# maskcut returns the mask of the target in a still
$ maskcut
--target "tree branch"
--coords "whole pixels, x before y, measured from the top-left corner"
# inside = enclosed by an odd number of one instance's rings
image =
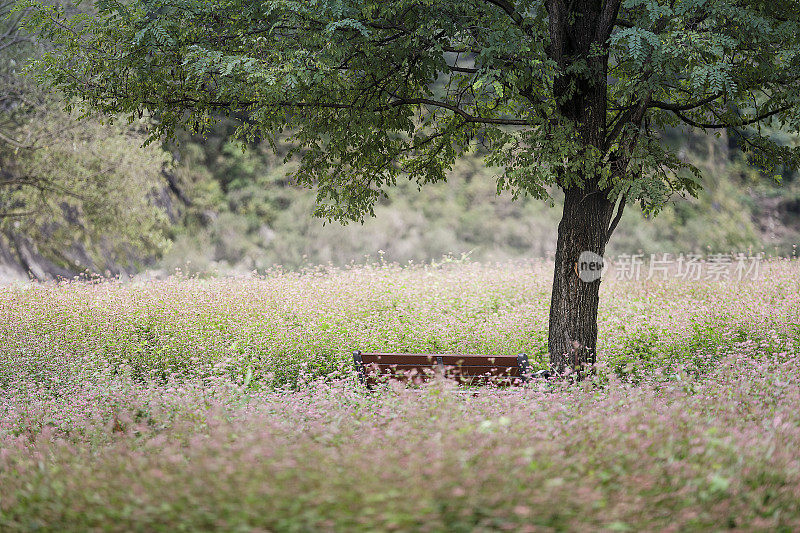
[[[621,113],[612,130],[606,138],[606,146],[610,145],[619,135],[626,124],[631,123],[638,126],[642,121],[652,94],[651,90],[637,105],[633,105]]]
[[[606,233],[606,241],[608,241],[612,235],[619,223],[627,200],[626,195],[623,194],[618,205],[616,214],[613,219]]]
[[[601,44],[606,42],[610,36],[616,22],[622,0],[608,0],[599,19],[594,41]]]
[[[549,25],[550,43],[547,49],[548,56],[556,62],[559,66],[563,66],[562,63],[564,54],[566,14],[564,10],[565,7],[560,0],[547,0],[545,6],[549,16]]]
[[[471,74],[474,74],[478,72],[478,69],[472,68],[454,66],[448,65],[448,67],[451,71],[455,72]]]
[[[687,124],[702,129],[719,129],[751,125],[766,119],[779,113],[791,109],[792,105],[786,105],[761,114],[751,119],[737,123],[705,123],[694,121],[685,115],[679,110],[674,109],[670,110],[683,121]]]
[[[22,149],[32,148],[32,145],[24,144],[6,135],[0,131],[0,140],[1,140],[17,148]]]
[[[724,93],[720,92],[697,101],[684,104],[680,104],[657,101],[652,101],[647,105],[650,107],[673,111],[688,111],[708,104],[724,95]]]
[[[462,109],[454,105],[434,100],[423,98],[417,98],[409,99],[399,98],[390,104],[394,106],[411,105],[427,105],[447,109],[460,116],[468,122],[473,123],[478,123],[502,125],[525,126],[534,125],[530,121],[515,119],[507,119],[473,116]]]
[[[514,22],[522,31],[528,35],[531,35],[531,29],[525,18],[517,11],[512,1],[506,0],[483,0],[486,2],[496,6],[503,10]]]

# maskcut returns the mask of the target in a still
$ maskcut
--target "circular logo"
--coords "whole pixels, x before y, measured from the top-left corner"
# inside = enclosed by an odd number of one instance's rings
[[[599,280],[606,271],[607,266],[602,256],[589,251],[585,251],[581,253],[575,266],[576,273],[583,282],[590,283]]]

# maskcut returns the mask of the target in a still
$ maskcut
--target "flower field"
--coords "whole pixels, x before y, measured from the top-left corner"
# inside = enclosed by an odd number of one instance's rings
[[[127,282],[106,281],[0,287],[0,531],[87,531],[294,531],[411,530],[430,531],[667,530],[800,530],[800,262],[768,262],[759,281],[605,281],[601,289],[599,364],[593,377],[577,384],[543,381],[513,392],[487,389],[464,395],[448,382],[434,382],[411,391],[392,384],[371,395],[354,383],[351,350],[505,354],[527,353],[533,365],[544,367],[552,264],[529,262],[489,265],[454,262],[431,266],[378,265],[288,273],[274,270],[261,277]]]

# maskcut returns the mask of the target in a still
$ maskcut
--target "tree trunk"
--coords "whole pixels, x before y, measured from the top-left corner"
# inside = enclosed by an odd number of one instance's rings
[[[586,364],[594,364],[597,338],[597,320],[600,280],[584,281],[578,275],[577,262],[582,253],[587,251],[602,256],[608,239],[608,230],[615,205],[607,199],[604,193],[598,190],[572,188],[565,191],[565,199],[563,215],[559,225],[549,325],[549,345],[550,365],[553,372],[562,373],[568,368],[578,371]]]
[[[608,200],[609,184],[600,187],[601,172],[598,167],[591,175],[583,175],[579,181],[569,174],[574,169],[565,169],[565,180],[559,182],[565,193],[564,211],[559,225],[549,327],[549,352],[551,369],[560,374],[568,368],[579,371],[587,364],[596,362],[597,320],[600,281],[599,276],[586,280],[579,278],[577,263],[584,251],[602,256],[610,234],[609,228],[614,210],[614,199]],[[545,4],[548,14],[550,37],[547,54],[560,67],[553,81],[553,94],[557,103],[559,118],[574,127],[578,141],[584,147],[573,157],[590,157],[599,153],[607,154],[607,119],[608,41],[620,3],[600,0],[576,0],[568,3],[555,0],[548,0]],[[623,171],[625,165],[618,161],[600,162],[596,164],[608,164],[608,171]]]

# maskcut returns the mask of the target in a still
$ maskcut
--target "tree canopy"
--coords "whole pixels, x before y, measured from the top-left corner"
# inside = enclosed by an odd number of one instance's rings
[[[660,140],[665,127],[682,126],[707,132],[726,130],[748,149],[751,160],[766,167],[797,168],[800,152],[771,139],[762,126],[800,132],[800,5],[793,0],[408,0],[266,0],[255,2],[240,0],[95,0],[97,15],[67,16],[62,6],[26,0],[28,27],[57,45],[43,60],[43,77],[69,96],[107,114],[150,115],[157,119],[151,138],[168,137],[182,127],[201,132],[222,114],[240,121],[239,137],[273,142],[288,132],[300,162],[295,177],[318,191],[316,215],[341,221],[362,219],[391,185],[404,175],[420,185],[443,180],[458,157],[470,150],[482,150],[488,163],[501,169],[496,187],[546,200],[556,187],[565,193],[555,257],[555,275],[550,311],[549,351],[556,371],[593,362],[597,336],[598,283],[584,283],[576,275],[576,261],[585,250],[601,257],[627,203],[636,200],[646,212],[657,212],[672,195],[697,192],[697,171]]]
[[[450,2],[337,0],[252,2],[241,0],[136,0],[129,2],[97,0],[97,15],[66,16],[62,5],[35,4],[27,25],[60,45],[45,57],[45,76],[66,93],[108,113],[151,114],[159,118],[153,136],[168,135],[180,126],[201,130],[222,113],[241,118],[241,136],[274,139],[279,132],[290,131],[303,160],[296,177],[319,188],[319,215],[337,219],[358,219],[370,211],[383,190],[403,174],[421,183],[440,180],[459,155],[479,144],[487,148],[487,160],[503,169],[497,187],[546,199],[549,185],[580,185],[588,174],[600,176],[600,189],[641,202],[645,209],[657,210],[673,192],[693,191],[697,184],[680,159],[659,143],[659,129],[680,124],[703,130],[730,129],[763,165],[797,166],[797,153],[760,135],[754,127],[770,120],[793,132],[798,128],[800,6],[791,0],[636,0],[584,1],[569,9],[564,1],[459,0]],[[606,83],[603,128],[588,140],[574,114],[570,117],[568,101],[590,83]],[[609,73],[599,82],[590,74],[600,63]],[[580,17],[593,20],[593,27],[581,27]]]

